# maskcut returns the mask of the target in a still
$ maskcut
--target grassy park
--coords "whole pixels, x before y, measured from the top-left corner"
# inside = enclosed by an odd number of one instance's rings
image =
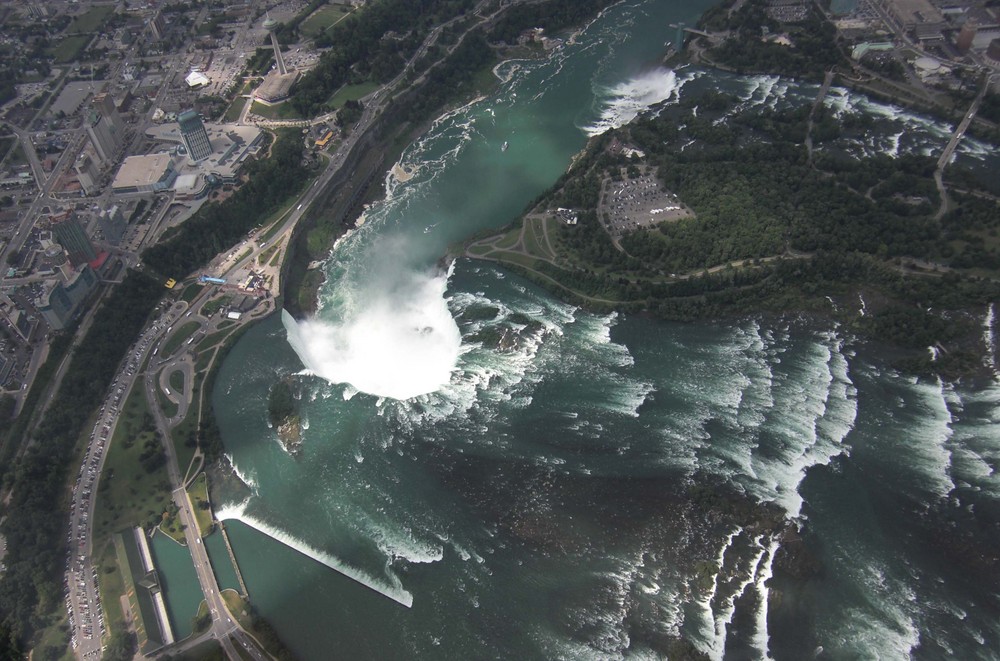
[[[201,292],[205,285],[197,284],[191,284],[186,287],[181,297],[181,300],[188,303],[192,302]]]
[[[81,52],[92,39],[91,35],[73,35],[61,39],[46,51],[53,59],[54,63],[59,64],[75,61]]]
[[[162,353],[163,357],[170,356],[186,341],[196,332],[200,325],[197,321],[189,321],[182,326],[167,340],[163,346]]]
[[[171,389],[179,394],[183,394],[185,391],[185,382],[183,370],[177,369],[170,373],[168,381]]]
[[[302,34],[310,38],[313,38],[327,30],[352,12],[351,10],[342,6],[329,4],[320,8],[314,12],[300,24],[299,28]]]
[[[373,92],[381,86],[375,82],[365,82],[360,84],[346,85],[337,90],[330,98],[329,104],[332,108],[337,109],[341,108],[347,101],[356,101]]]
[[[162,447],[142,387],[137,387],[132,390],[122,409],[118,424],[111,439],[97,492],[94,519],[94,549],[106,543],[112,533],[122,528],[136,525],[149,526],[157,523],[170,504],[170,487]]]
[[[212,531],[213,526],[212,513],[210,505],[207,480],[207,475],[203,472],[194,480],[188,490],[194,509],[195,516],[197,520],[201,536],[204,537]]]
[[[163,412],[164,416],[168,418],[172,418],[178,414],[178,405],[173,402],[163,391],[162,388],[156,387],[156,394],[158,405]]]
[[[261,117],[274,120],[297,119],[301,119],[301,116],[290,103],[282,103],[275,105],[267,105],[255,100],[252,105],[251,110],[252,113]]]
[[[116,6],[112,5],[100,5],[92,7],[86,12],[76,17],[74,21],[67,28],[65,34],[70,35],[92,33],[98,30],[114,12]]]

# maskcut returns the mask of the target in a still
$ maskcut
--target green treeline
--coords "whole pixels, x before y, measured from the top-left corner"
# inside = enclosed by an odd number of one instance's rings
[[[362,11],[351,14],[315,40],[317,47],[333,47],[322,56],[317,66],[297,83],[290,103],[304,116],[314,116],[329,110],[328,100],[343,85],[371,81],[385,83],[397,75],[434,26],[465,13],[475,5],[474,0],[382,0],[369,3]]]
[[[586,307],[651,313],[671,319],[719,318],[757,312],[809,311],[839,317],[860,333],[912,351],[907,368],[960,376],[981,366],[980,325],[986,302],[1000,297],[1000,281],[981,277],[981,273],[1000,270],[1000,220],[996,200],[979,194],[957,164],[949,172],[968,181],[970,193],[952,192],[952,209],[936,221],[940,200],[933,178],[935,159],[919,155],[856,157],[849,146],[868,138],[872,120],[860,114],[834,115],[822,107],[776,110],[759,106],[742,109],[739,98],[707,91],[637,119],[622,129],[596,138],[553,187],[528,206],[533,209],[575,208],[578,224],[551,226],[559,265],[536,259],[532,270],[506,265]],[[639,176],[643,167],[653,169],[669,191],[695,212],[694,216],[624,235],[617,249],[598,218],[600,192],[603,185]],[[630,159],[609,147],[615,139],[644,151],[643,160]],[[931,367],[926,348],[938,342],[947,348]],[[867,315],[857,315],[859,294],[868,302]],[[804,143],[811,136],[812,154]]]
[[[612,4],[616,0],[550,0],[546,2],[530,3],[514,6],[499,19],[489,36],[492,41],[503,41],[509,44],[516,42],[519,35],[525,30],[537,27],[543,28],[548,34],[580,25],[591,18],[604,8]]]
[[[741,72],[763,72],[812,78],[821,78],[826,70],[845,60],[836,43],[836,29],[812,2],[807,5],[807,19],[798,23],[781,23],[768,17],[766,0],[750,0],[730,17],[728,6],[715,7],[704,14],[698,25],[708,31],[730,31],[730,36],[720,45],[709,51],[709,57],[717,63]],[[766,35],[775,35],[786,33],[794,45],[788,46],[762,39]]]
[[[390,108],[386,112],[400,117],[406,121],[418,122],[428,119],[445,105],[459,98],[465,98],[475,91],[474,75],[484,68],[492,66],[496,60],[496,56],[480,30],[474,30],[466,36],[459,46],[442,62],[428,73],[426,81],[420,86],[400,99],[395,100]]]
[[[647,151],[648,162],[656,167],[666,186],[697,212],[697,217],[659,225],[657,233],[634,233],[621,241],[628,253],[641,260],[658,264],[668,271],[684,271],[793,251],[855,251],[889,257],[938,258],[940,242],[939,227],[931,218],[940,200],[932,179],[934,159],[909,154],[894,158],[882,155],[859,159],[831,150],[810,161],[801,142],[805,135],[803,110],[774,111],[769,109],[745,111],[718,123],[721,112],[699,107],[698,116],[687,116],[681,107],[641,120],[628,130],[631,139]],[[834,139],[840,134],[835,123],[826,137]],[[696,143],[682,149],[692,138]]]
[[[73,357],[56,396],[14,471],[10,501],[2,531],[7,541],[6,571],[0,580],[0,612],[4,622],[19,640],[27,641],[62,603],[61,587],[66,551],[67,512],[66,487],[71,461],[76,459],[77,442],[85,432],[85,426],[106,392],[121,361],[164,291],[159,284],[141,273],[132,272],[107,298]]]
[[[271,156],[264,160],[251,161],[246,167],[245,176],[249,178],[231,197],[220,203],[210,203],[202,207],[193,217],[186,221],[177,233],[168,240],[155,245],[143,254],[143,261],[158,272],[169,277],[182,278],[214,257],[238,242],[241,237],[257,226],[273,213],[305,184],[309,173],[307,168],[301,164],[302,142],[296,129],[282,135],[273,146]]]

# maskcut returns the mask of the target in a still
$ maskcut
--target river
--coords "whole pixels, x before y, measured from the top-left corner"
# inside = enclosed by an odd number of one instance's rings
[[[656,66],[675,21],[692,25],[710,4],[636,0],[616,5],[544,60],[504,63],[495,71],[503,81],[495,94],[446,115],[403,153],[400,165],[415,175],[405,183],[387,177],[387,195],[330,254],[316,318],[300,322],[275,316],[249,331],[225,360],[212,396],[234,478],[217,501],[253,603],[301,659],[603,658],[660,657],[679,648],[681,637],[712,658],[989,658],[1000,645],[996,587],[960,561],[975,565],[977,532],[997,522],[1000,385],[958,386],[920,379],[889,369],[878,351],[831,326],[808,320],[756,318],[725,324],[673,324],[640,317],[589,314],[492,265],[460,259],[444,274],[435,266],[449,246],[483,230],[503,226],[560,176],[590,136],[622,123],[655,103],[711,87],[735,91],[748,104],[810,103],[818,88],[769,76],[738,78],[692,67],[674,71]],[[879,120],[878,129],[839,147],[859,153],[933,153],[946,143],[950,127],[834,87],[826,102],[838,112],[866,112]],[[776,505],[823,568],[796,583],[772,581],[784,536],[703,509],[689,491],[695,483],[719,484],[745,501]],[[285,452],[267,421],[267,390],[291,373],[302,396],[303,448],[296,457]],[[993,168],[990,151],[970,141],[956,158]]]

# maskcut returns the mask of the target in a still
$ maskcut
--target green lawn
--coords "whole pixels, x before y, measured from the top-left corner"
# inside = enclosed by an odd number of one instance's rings
[[[85,13],[77,17],[66,29],[65,34],[70,35],[88,33],[92,33],[98,30],[114,12],[114,5],[101,5],[92,7]]]
[[[66,609],[57,609],[55,613],[51,618],[47,618],[48,624],[40,632],[38,641],[33,648],[33,658],[56,659],[60,661],[70,661],[74,659],[70,646],[70,633]],[[61,651],[62,655],[57,655],[56,650]]]
[[[91,35],[75,35],[62,38],[56,43],[47,49],[47,53],[52,57],[55,63],[59,64],[71,62],[77,60],[81,52],[92,39]]]
[[[535,258],[527,256],[521,253],[509,252],[497,252],[490,256],[498,261],[511,263],[533,269],[535,269],[537,265],[537,261]]]
[[[184,373],[178,369],[171,372],[168,380],[172,390],[180,394],[185,393],[185,384]]]
[[[115,628],[123,626],[124,618],[119,597],[124,594],[125,588],[121,573],[118,567],[114,546],[108,538],[99,549],[95,544],[93,558],[94,566],[97,570],[98,576],[98,587],[100,595],[101,604],[104,610],[109,637]]]
[[[234,123],[238,121],[245,106],[247,100],[241,96],[237,96],[229,106],[222,119],[222,123]]]
[[[191,649],[183,653],[170,657],[175,661],[225,661],[225,654],[219,641],[212,639],[208,639]]]
[[[14,167],[27,164],[28,161],[20,141],[18,141],[10,155],[7,164],[10,167]]]
[[[138,386],[131,392],[122,409],[119,422],[111,439],[97,491],[93,540],[95,552],[107,543],[112,533],[123,528],[139,525],[148,526],[158,521],[170,502],[170,485],[165,462],[150,472],[141,462],[141,455],[151,447],[162,452],[162,447],[152,419],[140,380]]]
[[[198,284],[192,284],[187,286],[181,296],[181,300],[185,302],[190,303],[201,293],[204,288],[204,285]]]
[[[327,5],[314,12],[300,24],[299,29],[302,34],[309,38],[313,38],[341,20],[346,16],[350,14],[351,10],[338,5]]]
[[[263,252],[259,254],[257,258],[258,264],[263,264],[267,262],[270,257],[274,254],[278,247],[277,245],[272,245]]]
[[[159,386],[156,389],[156,396],[158,405],[166,418],[171,418],[177,415],[178,411],[178,405],[171,400],[169,398]]]
[[[378,89],[380,85],[374,82],[365,82],[359,84],[343,86],[332,95],[328,103],[329,106],[335,109],[339,109],[349,100],[354,101],[358,100]]]
[[[208,492],[207,475],[203,472],[192,482],[189,492],[201,535],[203,537],[209,534],[213,528],[213,522],[211,509],[202,504],[210,505]]]
[[[164,358],[171,355],[188,339],[195,333],[200,326],[199,322],[195,321],[189,321],[180,328],[175,331],[167,341],[163,347],[162,355]]]
[[[301,116],[291,104],[283,103],[269,106],[255,100],[252,105],[251,112],[262,117],[269,119],[279,120],[284,119],[301,119]]]
[[[184,420],[171,430],[171,436],[178,462],[178,467],[182,475],[186,476],[187,471],[191,465],[196,451],[197,427],[200,414],[200,387],[196,387],[193,392],[193,399]]]
[[[229,334],[227,331],[218,331],[211,334],[199,342],[197,346],[197,351],[200,352],[204,351],[212,347],[221,342],[224,337]]]
[[[226,589],[220,593],[225,603],[227,608],[231,614],[245,630],[252,631],[251,621],[247,603],[239,593],[231,589]]]
[[[18,140],[16,136],[4,136],[0,138],[0,159],[5,158],[11,149]]]
[[[502,249],[511,249],[516,245],[520,239],[520,228],[515,228],[506,234],[503,239],[502,239],[496,243],[497,248]]]

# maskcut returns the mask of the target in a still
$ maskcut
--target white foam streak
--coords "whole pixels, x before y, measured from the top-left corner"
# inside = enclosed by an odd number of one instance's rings
[[[246,512],[249,500],[236,504],[230,503],[221,507],[216,514],[219,521],[236,520],[320,563],[388,598],[408,608],[412,607],[413,599],[412,595],[400,586],[397,578],[393,586],[370,576],[361,570],[352,566],[328,552],[317,549],[290,534],[256,518]]]
[[[954,394],[951,387],[944,384],[939,378],[936,382],[917,382],[914,388],[923,401],[923,408],[929,415],[925,423],[911,432],[918,442],[910,444],[910,455],[917,460],[915,465],[925,478],[922,482],[941,498],[945,497],[956,487],[950,474],[952,458],[948,445],[953,432],[951,427],[953,420],[947,400]]]
[[[248,475],[243,473],[233,459],[231,454],[228,453],[224,455],[232,468],[234,474],[242,483],[256,494],[259,486],[253,475]]]
[[[663,68],[656,68],[604,91],[607,98],[599,119],[593,124],[584,129],[587,134],[592,137],[627,124],[645,110],[658,103],[669,100],[676,101],[684,84],[698,76],[699,72],[685,72],[680,75],[674,70]]]
[[[743,531],[742,527],[737,527],[728,534],[726,540],[722,545],[715,560],[717,570],[712,579],[711,587],[702,599],[698,600],[701,613],[704,619],[699,629],[708,642],[710,648],[714,648],[715,632],[716,627],[712,602],[715,598],[719,587],[720,579],[727,551],[732,545],[734,540]]]
[[[769,640],[767,619],[768,615],[768,608],[769,590],[766,584],[773,575],[773,565],[780,541],[776,539],[772,539],[767,550],[766,560],[761,563],[755,583],[755,589],[757,593],[758,608],[756,622],[756,628],[752,640],[752,644],[759,653],[761,659],[771,659],[769,652]]]
[[[994,327],[995,316],[994,313],[994,303],[991,302],[988,307],[986,316],[983,325],[983,338],[985,347],[987,352],[986,361],[986,365],[992,369],[996,370],[996,349]]]

